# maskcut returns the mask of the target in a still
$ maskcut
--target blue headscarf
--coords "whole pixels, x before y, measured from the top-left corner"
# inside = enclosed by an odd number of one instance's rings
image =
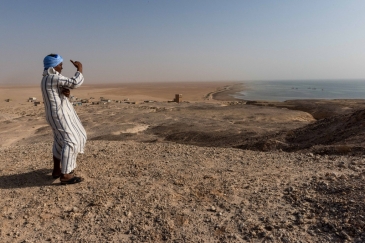
[[[46,56],[43,61],[44,66],[44,70],[46,70],[50,67],[54,67],[61,63],[62,61],[63,63],[63,59],[60,55],[56,54],[53,54]]]

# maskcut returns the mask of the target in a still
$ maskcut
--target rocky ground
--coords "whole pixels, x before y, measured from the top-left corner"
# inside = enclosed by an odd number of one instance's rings
[[[77,174],[85,178],[85,182],[75,185],[62,186],[51,177],[51,132],[44,120],[43,108],[25,104],[17,107],[0,108],[1,145],[0,150],[0,237],[2,242],[248,242],[365,242],[365,165],[362,120],[365,115],[359,100],[354,106],[349,103],[325,118],[316,120],[310,110],[305,111],[266,103],[250,105],[232,101],[226,102],[169,103],[165,102],[145,103],[135,105],[121,104],[75,107],[88,133],[89,139],[85,154],[79,155]],[[315,110],[330,110],[325,103],[315,104]]]

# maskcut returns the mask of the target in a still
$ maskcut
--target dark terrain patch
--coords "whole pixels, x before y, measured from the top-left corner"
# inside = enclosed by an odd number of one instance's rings
[[[319,120],[300,128],[288,131],[284,131],[274,134],[269,139],[267,136],[252,138],[237,147],[243,149],[247,149],[264,151],[273,150],[283,150],[288,152],[301,151],[308,151],[320,154],[364,154],[365,150],[365,110],[358,110],[348,114],[339,115]]]

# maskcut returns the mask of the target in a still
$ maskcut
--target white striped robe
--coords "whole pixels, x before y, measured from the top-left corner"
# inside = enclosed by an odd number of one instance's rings
[[[75,76],[71,78],[64,77],[51,67],[43,72],[43,78],[41,83],[41,87],[45,109],[46,119],[53,130],[54,139],[53,150],[53,155],[57,158],[61,160],[61,173],[67,174],[76,168],[76,160],[78,153],[83,153],[83,152],[87,137],[86,132],[82,125],[80,120],[71,104],[66,96],[62,94],[63,88],[74,89],[80,86],[84,80],[82,73],[76,72]]]

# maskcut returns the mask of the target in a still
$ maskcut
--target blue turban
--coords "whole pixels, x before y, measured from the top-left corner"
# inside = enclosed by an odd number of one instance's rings
[[[61,63],[62,61],[63,63],[63,59],[60,55],[56,54],[54,55],[49,55],[45,57],[43,61],[44,65],[44,70],[48,69],[50,67],[54,67]]]

